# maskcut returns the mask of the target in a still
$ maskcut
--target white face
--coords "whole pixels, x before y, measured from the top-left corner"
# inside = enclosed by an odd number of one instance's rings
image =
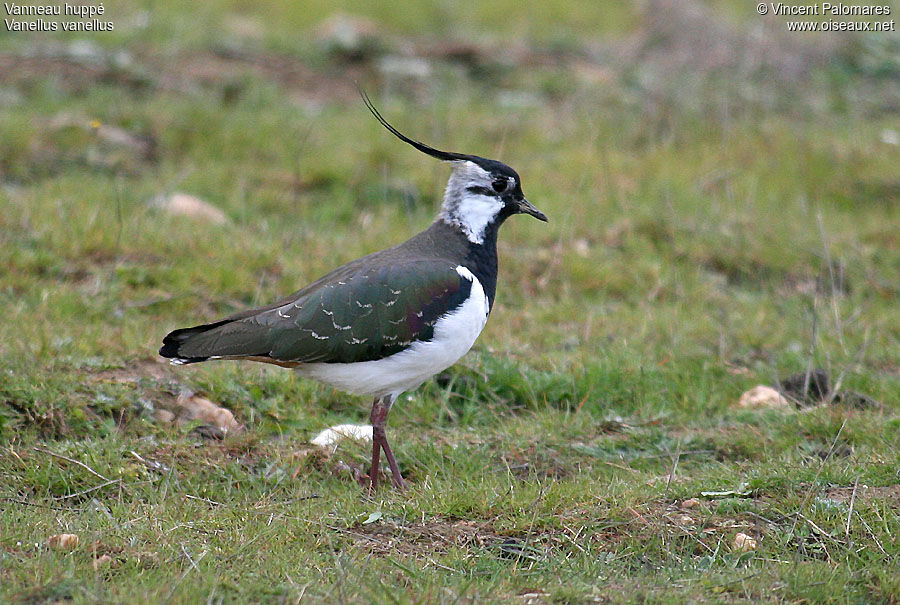
[[[505,205],[498,194],[493,194],[491,174],[472,161],[454,162],[454,169],[447,186],[440,216],[444,220],[460,227],[472,243],[483,243],[485,231],[488,225],[492,223]],[[509,182],[509,189],[515,186],[515,182]],[[471,189],[477,189],[483,192],[476,192]]]

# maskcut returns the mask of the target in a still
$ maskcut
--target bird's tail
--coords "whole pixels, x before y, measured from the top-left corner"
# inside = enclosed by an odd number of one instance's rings
[[[174,330],[164,337],[162,347],[158,350],[161,356],[170,359],[173,365],[180,365],[201,362],[222,357],[215,349],[214,343],[219,339],[209,337],[213,335],[209,333],[232,321],[227,319],[218,322]]]

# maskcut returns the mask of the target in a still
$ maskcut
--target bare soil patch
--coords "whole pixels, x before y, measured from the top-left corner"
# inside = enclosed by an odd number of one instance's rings
[[[403,525],[391,522],[367,524],[359,523],[347,530],[359,545],[379,555],[387,555],[398,552],[408,555],[425,556],[435,553],[445,554],[452,548],[484,548],[499,541],[500,537],[487,523],[464,520],[438,519],[415,525]]]
[[[526,537],[501,534],[494,529],[489,522],[469,520],[435,518],[420,524],[406,525],[387,521],[369,524],[359,523],[345,531],[356,541],[358,546],[380,556],[399,554],[424,558],[446,554],[454,549],[493,551],[499,558],[533,560],[540,558],[543,551],[559,540],[556,531],[538,531]]]
[[[143,379],[151,379],[157,381],[171,380],[173,376],[168,364],[162,360],[150,359],[140,359],[127,362],[125,366],[103,370],[90,374],[91,379],[100,382],[135,383]]]
[[[893,508],[900,507],[900,484],[895,485],[870,487],[863,485],[857,486],[856,490],[855,501],[858,502],[868,503],[874,501],[880,501],[886,503]],[[853,496],[854,486],[848,486],[846,487],[833,487],[827,490],[825,495],[828,499],[848,504]]]

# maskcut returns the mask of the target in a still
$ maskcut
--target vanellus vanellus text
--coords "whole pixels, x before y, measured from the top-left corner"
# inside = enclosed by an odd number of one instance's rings
[[[396,137],[426,154],[452,164],[452,170],[439,215],[429,228],[401,244],[366,256],[338,268],[287,297],[264,307],[240,312],[212,323],[173,331],[165,337],[159,353],[178,365],[217,359],[252,360],[292,368],[302,376],[315,379],[347,392],[375,397],[372,408],[373,444],[370,489],[377,488],[380,451],[385,453],[396,487],[405,486],[385,433],[386,417],[397,396],[457,362],[472,346],[485,325],[494,301],[497,276],[497,234],[500,226],[510,215],[524,213],[546,222],[546,216],[524,198],[518,173],[503,163],[477,156],[441,151],[407,137],[387,122],[363,93],[363,99],[375,118]]]

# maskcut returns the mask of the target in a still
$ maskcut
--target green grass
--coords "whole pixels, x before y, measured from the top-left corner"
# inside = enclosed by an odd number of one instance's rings
[[[896,144],[900,44],[895,34],[791,39],[774,24],[761,55],[747,32],[758,22],[741,3],[720,1],[665,18],[624,3],[492,3],[470,10],[453,2],[429,2],[407,11],[343,2],[342,9],[370,20],[371,39],[355,54],[320,39],[333,5],[268,2],[199,3],[189,15],[180,4],[117,2],[105,6],[116,31],[80,37],[96,45],[79,54],[72,37],[0,32],[0,147],[0,576],[0,600],[16,602],[686,602],[897,602],[900,513],[900,230],[900,148]],[[396,142],[367,114],[352,85],[361,81],[390,121],[436,147],[500,158],[519,171],[527,197],[551,217],[549,225],[516,216],[502,229],[498,295],[493,315],[474,350],[446,374],[398,400],[389,421],[394,450],[412,489],[366,498],[344,467],[365,467],[368,447],[344,442],[333,455],[313,449],[307,440],[330,424],[366,421],[369,403],[261,365],[225,363],[174,369],[156,361],[156,349],[168,330],[276,299],[348,260],[407,238],[433,220],[448,169]],[[824,405],[795,410],[746,410],[735,405],[743,391],[804,370],[812,363],[880,406]],[[246,429],[215,442],[196,435],[197,421],[168,425],[154,419],[190,390],[231,410]],[[222,225],[162,212],[153,201],[176,191],[198,196],[226,212]],[[387,59],[407,53],[430,59],[425,78],[390,72]],[[707,28],[733,42],[726,56],[681,52],[684,44],[699,48]],[[66,532],[80,537],[72,551],[50,546],[50,537]],[[738,531],[754,537],[759,547],[746,553],[732,547]]]

